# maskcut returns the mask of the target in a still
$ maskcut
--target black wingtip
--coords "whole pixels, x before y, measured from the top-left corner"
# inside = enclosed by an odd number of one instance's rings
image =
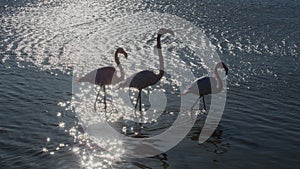
[[[228,75],[228,71],[229,71],[228,67],[222,62],[223,67],[225,71],[225,74]]]

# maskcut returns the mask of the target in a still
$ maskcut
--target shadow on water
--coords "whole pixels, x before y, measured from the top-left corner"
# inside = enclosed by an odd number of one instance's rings
[[[214,146],[211,147],[209,145],[207,148],[209,149],[206,150],[214,153],[217,154],[222,154],[226,153],[229,149],[230,147],[230,143],[226,141],[224,143],[224,139],[222,135],[223,134],[223,130],[221,125],[219,125],[215,131],[214,131],[212,135],[204,144],[204,146],[209,144]],[[198,141],[202,128],[198,126],[197,125],[197,124],[191,129],[190,134],[190,139],[193,141],[199,142]]]
[[[150,157],[153,159],[160,161],[161,165],[160,165],[162,169],[166,169],[169,168],[170,164],[169,166],[168,161],[167,154],[165,153],[158,155],[154,157]],[[145,165],[147,164],[144,164],[137,162],[132,162],[132,164],[142,169],[151,169],[153,168]]]

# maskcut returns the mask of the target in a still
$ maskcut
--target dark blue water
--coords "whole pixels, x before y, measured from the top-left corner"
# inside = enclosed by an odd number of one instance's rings
[[[133,159],[124,158],[110,159],[112,164],[107,163],[108,157],[98,157],[97,162],[105,164],[107,168],[203,168],[262,168],[294,169],[299,168],[300,128],[299,124],[300,76],[299,66],[300,62],[299,48],[300,44],[300,1],[290,0],[284,2],[267,0],[259,1],[242,0],[238,1],[220,1],[216,0],[204,1],[108,1],[99,2],[91,0],[76,2],[55,0],[51,1],[0,1],[0,56],[1,62],[0,69],[0,168],[106,168],[95,163],[87,164],[89,156],[105,151],[98,146],[90,146],[84,141],[74,137],[73,132],[82,132],[75,112],[69,109],[72,96],[72,73],[76,52],[73,41],[78,38],[87,43],[94,33],[102,29],[100,23],[106,23],[115,18],[120,18],[124,15],[141,11],[170,13],[187,20],[203,30],[218,52],[220,58],[229,68],[226,105],[221,122],[212,137],[203,144],[198,144],[197,140],[205,119],[205,115],[201,115],[191,131],[182,142],[165,154],[151,158]],[[202,76],[201,66],[196,63],[193,72],[197,77]],[[131,46],[143,47],[143,41]]]

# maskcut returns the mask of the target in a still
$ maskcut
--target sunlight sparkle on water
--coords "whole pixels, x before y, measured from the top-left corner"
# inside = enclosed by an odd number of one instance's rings
[[[57,117],[61,117],[62,113],[61,112],[57,112]]]
[[[44,147],[42,150],[44,152],[48,152],[48,149]]]
[[[63,122],[59,122],[58,126],[60,126],[58,127],[62,129],[65,128],[65,123]]]

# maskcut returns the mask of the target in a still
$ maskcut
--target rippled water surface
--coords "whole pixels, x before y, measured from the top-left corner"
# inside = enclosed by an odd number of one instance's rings
[[[300,130],[299,126],[300,74],[299,68],[300,60],[299,48],[300,44],[300,2],[295,0],[280,1],[260,0],[221,1],[217,0],[203,1],[190,0],[184,1],[157,1],[153,0],[135,1],[86,0],[77,2],[56,0],[49,1],[39,0],[2,0],[0,4],[0,116],[0,168],[171,168],[252,168],[299,168],[299,145]],[[90,118],[96,115],[85,112],[86,108],[76,113],[74,107],[76,103],[73,75],[77,77],[96,68],[114,64],[113,55],[116,48],[121,46],[129,53],[128,59],[121,58],[122,64],[128,75],[146,68],[154,69],[158,67],[158,57],[153,49],[156,44],[156,32],[160,25],[171,27],[175,32],[175,36],[164,36],[162,40],[167,71],[176,66],[191,71],[196,78],[210,73],[215,62],[206,62],[206,51],[215,50],[216,54],[210,57],[214,60],[217,55],[229,68],[227,82],[226,105],[222,119],[212,137],[202,144],[198,144],[198,138],[207,116],[207,113],[199,113],[196,123],[187,136],[175,147],[161,155],[147,158],[128,158],[123,156],[118,140],[98,144],[85,133],[78,119],[83,117]],[[145,90],[144,95],[157,89],[167,94],[169,99],[167,103],[166,111],[162,113],[158,120],[147,124],[141,131],[145,137],[163,132],[173,123],[179,112],[178,81],[171,81],[167,74],[159,84]],[[136,133],[138,126],[131,121],[134,117],[130,110],[119,113],[112,111],[109,121],[113,127],[129,136],[138,137]],[[184,25],[171,19],[165,19],[172,15],[192,24],[203,32],[193,35],[182,33]],[[85,105],[92,110],[96,91],[91,85],[89,89],[93,101]],[[196,40],[202,38],[212,42],[198,48]],[[110,98],[114,98],[114,88],[108,88]],[[190,44],[183,43],[186,38],[190,38]],[[152,101],[145,99],[145,107]],[[124,121],[130,121],[124,129]],[[132,90],[131,97],[135,97],[136,93]],[[208,105],[211,97],[206,97]],[[111,107],[118,104],[112,101]],[[186,67],[177,65],[185,63]],[[178,74],[179,79],[185,77]]]

